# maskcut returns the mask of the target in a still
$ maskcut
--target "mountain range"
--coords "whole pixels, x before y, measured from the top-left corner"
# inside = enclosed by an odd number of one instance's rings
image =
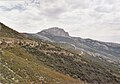
[[[0,23],[0,66],[1,64],[0,71],[0,83],[5,84],[119,84],[120,82],[120,75],[119,52],[120,44],[113,43],[109,43],[97,41],[90,39],[85,39],[78,37],[73,37],[69,35],[69,33],[60,28],[56,27],[44,30],[35,34],[24,33],[20,33],[10,28],[2,23]]]
[[[91,55],[105,58],[107,60],[112,62],[113,61],[119,62],[120,64],[120,44],[107,42],[103,42],[95,40],[89,39],[84,39],[80,37],[74,37],[70,36],[68,32],[64,31],[62,28],[54,27],[52,28],[51,28],[43,30],[42,31],[35,34],[32,34],[32,36],[33,36],[40,39],[47,40],[52,42],[61,43],[65,43],[70,45],[68,46],[72,46],[76,49],[81,50],[90,54]]]

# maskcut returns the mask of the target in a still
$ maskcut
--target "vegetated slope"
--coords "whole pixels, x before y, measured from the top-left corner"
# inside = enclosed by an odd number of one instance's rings
[[[37,45],[35,41],[19,40],[21,43],[17,44],[12,43],[8,43],[7,44],[8,40],[4,39],[4,43],[2,43],[0,52],[1,72],[1,78],[0,82],[5,83],[39,83],[43,82],[46,84],[54,84],[58,83],[63,84],[84,84],[80,81],[74,79],[79,79],[87,82],[93,84],[115,84],[119,84],[120,80],[120,74],[119,70],[120,68],[117,67],[113,64],[109,64],[108,62],[104,61],[100,61],[99,59],[93,60],[92,58],[88,58],[86,53],[80,55],[73,53],[69,51],[53,45],[52,44],[41,41],[40,40]],[[59,74],[61,73],[65,74],[65,75]],[[64,76],[66,75],[70,75],[68,76]]]
[[[96,58],[92,57],[90,57],[87,53],[83,53],[77,54],[64,49],[53,45],[52,43],[43,41],[37,41],[25,39],[21,39],[9,38],[5,37],[7,38],[1,38],[2,43],[0,43],[0,53],[1,63],[2,67],[0,71],[1,78],[0,82],[11,83],[19,82],[20,83],[38,83],[43,82],[49,84],[58,84],[56,83],[63,84],[81,84],[81,81],[78,81],[72,78],[74,78],[79,79],[87,82],[93,84],[119,84],[120,80],[120,71],[119,73],[120,68],[115,65],[116,64],[108,63],[108,62],[104,60],[100,60]],[[61,73],[65,74],[65,75],[59,74]],[[66,75],[70,75],[68,76],[64,76]],[[33,37],[32,37],[33,39],[35,38]]]
[[[54,84],[58,83],[62,84],[66,84],[81,83],[77,81],[72,78],[59,73],[55,71],[50,69],[39,61],[35,56],[33,56],[26,51],[25,49],[20,47],[21,46],[17,46],[15,47],[4,49],[2,49],[1,52],[2,54],[0,55],[1,61],[1,67],[0,69],[1,73],[1,77],[0,82],[5,83],[20,83],[20,82],[25,84],[25,83],[29,84],[28,83],[50,84]]]
[[[57,46],[56,46],[52,48],[50,48],[50,46],[46,44],[44,44],[39,47],[33,48],[35,49],[26,46],[25,48],[31,53],[37,55],[39,60],[40,60],[44,63],[49,66],[57,70],[58,71],[65,73],[63,74],[68,74],[73,77],[75,78],[79,78],[80,79],[88,82],[92,84],[119,84],[120,80],[120,71],[119,73],[120,68],[119,65],[112,63],[108,62],[104,59],[100,57],[95,57],[86,53],[79,50],[79,48],[77,51],[73,48],[77,48],[77,47],[68,43],[68,45],[65,44],[67,43],[63,43],[62,47],[68,50],[62,51],[64,50],[58,47],[56,47],[62,44],[57,43]],[[60,41],[62,38],[62,42],[64,41],[66,42],[72,39],[70,38],[63,37],[51,35],[48,32],[47,35],[48,36],[50,40],[50,38],[57,39],[55,40]],[[33,35],[30,35],[31,38],[39,39],[40,38]],[[76,43],[74,41],[74,40],[70,42]],[[69,56],[71,55],[70,53],[74,54],[72,55],[74,56]],[[56,45],[56,43],[52,43],[54,46],[54,44]],[[71,48],[72,50],[72,51],[70,50]],[[73,51],[73,53],[71,52]],[[39,58],[40,55],[40,59]],[[46,33],[45,34],[46,36]],[[58,38],[59,37],[61,38]],[[42,53],[44,54],[41,54]],[[66,53],[68,54],[65,54]]]
[[[97,58],[91,57],[84,53],[83,55],[79,55],[74,53],[72,53],[68,51],[55,46],[53,46],[46,44],[41,44],[40,46],[33,48],[32,48],[28,46],[24,46],[24,48],[26,48],[31,54],[36,55],[37,55],[38,59],[45,64],[50,67],[56,70],[65,74],[67,74],[73,77],[78,79],[78,78],[84,81],[87,81],[88,83],[95,84],[119,84],[120,82],[120,71],[119,73],[120,68],[113,64],[109,63],[108,62],[104,60],[100,60]]]
[[[9,28],[3,24],[0,25],[2,25],[0,33],[0,83],[7,84],[26,84],[60,84],[84,84],[82,81],[78,80],[77,80],[69,76],[67,76],[52,69],[47,66],[39,60],[38,60],[37,56],[29,53],[24,47],[24,46],[28,46],[32,48],[38,45],[38,42],[33,41],[26,38],[24,40],[24,36],[22,35],[18,32]]]
[[[23,35],[16,31],[12,29],[0,22],[0,37],[8,37],[15,38],[24,39],[25,37]]]

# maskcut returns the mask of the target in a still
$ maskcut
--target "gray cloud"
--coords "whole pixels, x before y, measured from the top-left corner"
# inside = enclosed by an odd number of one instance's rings
[[[112,12],[113,8],[112,10],[112,7],[108,6],[108,7],[99,6],[95,8],[95,11],[108,13],[111,12]]]
[[[12,7],[0,6],[0,10],[1,9],[4,11],[10,11],[15,10],[24,11],[25,9],[21,4],[17,4],[19,5],[16,5]]]
[[[67,3],[71,5],[72,8],[77,9],[75,8],[87,9],[90,5],[90,0],[66,0]]]

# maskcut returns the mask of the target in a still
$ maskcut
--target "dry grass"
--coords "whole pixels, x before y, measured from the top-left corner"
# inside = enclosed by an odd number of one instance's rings
[[[84,84],[84,83],[78,80],[74,79],[69,76],[64,75],[53,70],[52,70],[44,65],[35,58],[35,56],[33,56],[27,52],[26,53],[25,49],[18,47],[14,47],[16,48],[5,50],[3,50],[4,52],[2,56],[0,56],[2,63],[3,64],[7,64],[6,66],[10,68],[8,69],[14,70],[12,71],[21,77],[21,79],[16,76],[15,76],[16,78],[15,79],[19,78],[18,79],[22,82],[20,83],[25,83],[25,82],[29,84],[29,83],[33,82],[36,83],[40,83],[40,82],[39,78],[42,77],[44,78],[44,82],[46,82],[46,84],[58,84],[56,83],[63,84]],[[9,75],[13,75],[11,72]],[[25,77],[28,76],[28,78]],[[14,82],[16,81],[11,81]],[[3,70],[5,70],[4,68]],[[1,72],[2,74],[2,71]]]

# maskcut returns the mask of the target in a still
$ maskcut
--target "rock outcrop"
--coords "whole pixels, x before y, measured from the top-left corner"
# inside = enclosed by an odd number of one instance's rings
[[[45,35],[43,34],[47,34],[45,33],[51,34],[56,36],[69,37],[69,33],[64,31],[63,29],[56,27],[51,27],[53,28],[46,29],[38,33],[39,35],[39,33]]]

